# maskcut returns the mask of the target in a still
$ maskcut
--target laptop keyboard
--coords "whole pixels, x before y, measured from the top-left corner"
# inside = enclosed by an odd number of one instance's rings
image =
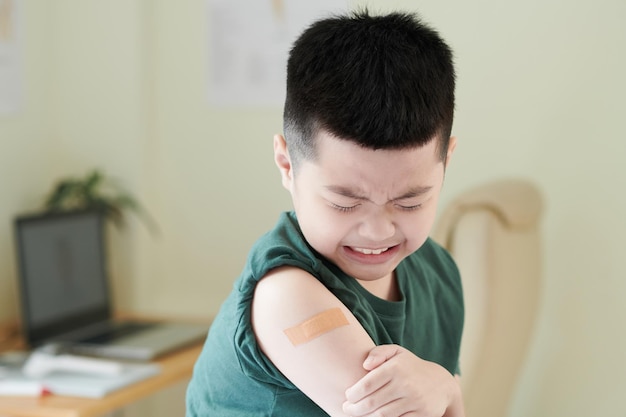
[[[133,334],[137,334],[142,331],[152,328],[159,324],[155,323],[143,323],[129,322],[127,323],[119,324],[94,336],[83,339],[80,343],[92,343],[97,344],[112,341],[121,337]]]

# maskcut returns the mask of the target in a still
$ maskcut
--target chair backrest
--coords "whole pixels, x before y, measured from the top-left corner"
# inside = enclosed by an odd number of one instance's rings
[[[449,250],[455,259],[461,272],[464,291],[466,318],[461,353],[461,378],[467,417],[505,417],[531,337],[539,300],[541,279],[541,242],[540,223],[543,206],[542,196],[537,187],[526,180],[508,179],[489,183],[466,192],[453,199],[442,212],[432,234],[433,238]]]

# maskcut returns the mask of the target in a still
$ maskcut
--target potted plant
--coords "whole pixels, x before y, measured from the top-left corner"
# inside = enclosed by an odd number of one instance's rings
[[[72,177],[64,178],[57,182],[46,198],[44,204],[44,210],[51,212],[85,209],[94,209],[101,210],[107,218],[111,220],[119,227],[123,226],[125,211],[131,211],[138,215],[151,232],[156,232],[157,228],[155,223],[145,209],[144,210],[135,198],[98,170],[93,170],[81,179]]]

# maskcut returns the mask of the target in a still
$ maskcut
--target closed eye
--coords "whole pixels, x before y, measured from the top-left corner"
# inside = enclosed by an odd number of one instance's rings
[[[415,205],[407,206],[401,205],[397,205],[401,210],[408,211],[412,211],[420,209],[422,206],[422,204],[419,204]]]
[[[335,209],[341,212],[350,212],[357,208],[360,204],[357,204],[353,206],[343,206],[339,205],[329,202],[330,206]]]

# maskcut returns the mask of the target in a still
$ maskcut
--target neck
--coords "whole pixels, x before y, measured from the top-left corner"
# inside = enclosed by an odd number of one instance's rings
[[[389,301],[401,301],[401,296],[395,275],[395,271],[387,276],[373,281],[363,281],[359,280],[359,283],[367,290],[376,297]]]

